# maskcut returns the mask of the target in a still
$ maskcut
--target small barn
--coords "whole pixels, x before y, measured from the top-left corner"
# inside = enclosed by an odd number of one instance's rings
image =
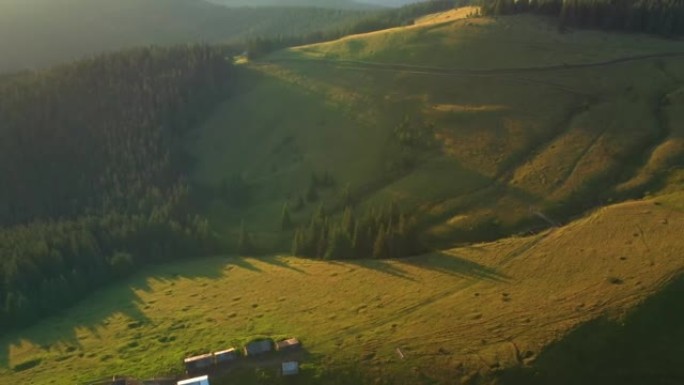
[[[282,375],[284,376],[288,376],[297,375],[299,372],[299,363],[295,361],[290,361],[292,362],[283,362],[282,365]]]
[[[294,338],[290,338],[290,339],[283,340],[276,343],[276,350],[285,352],[297,350],[301,348],[301,343],[298,339]]]
[[[247,344],[244,348],[244,352],[245,356],[255,356],[270,352],[271,352],[273,348],[273,344],[271,340],[268,339],[264,340],[253,341]]]
[[[215,360],[216,364],[218,365],[225,364],[229,363],[233,361],[237,358],[237,353],[236,349],[232,348],[229,349],[213,353]]]
[[[177,385],[210,385],[209,379],[207,375],[199,377],[184,380],[180,381],[177,382]]]
[[[184,364],[188,373],[196,373],[212,366],[214,362],[213,355],[214,354],[209,353],[200,355],[184,359]]]

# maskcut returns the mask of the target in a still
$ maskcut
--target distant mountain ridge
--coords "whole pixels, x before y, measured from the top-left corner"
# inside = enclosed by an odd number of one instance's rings
[[[163,45],[193,43],[220,43],[233,42],[252,37],[263,37],[301,35],[332,28],[360,17],[364,11],[339,9],[275,7],[261,8],[255,7],[232,9],[199,0],[0,0],[0,73],[28,69],[40,68],[107,51],[142,45]]]
[[[213,3],[231,7],[252,6],[256,7],[269,6],[307,6],[338,9],[367,9],[393,7],[398,7],[425,0],[207,0]]]
[[[371,9],[383,7],[383,5],[376,2],[376,4],[366,3],[365,1],[343,0],[206,0],[212,3],[230,7],[259,7],[282,6],[315,7],[337,9]]]

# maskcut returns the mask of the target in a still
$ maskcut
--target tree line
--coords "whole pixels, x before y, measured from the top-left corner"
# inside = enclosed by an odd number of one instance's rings
[[[385,207],[368,210],[364,214],[357,216],[351,206],[347,206],[342,215],[336,218],[326,212],[323,206],[319,207],[306,224],[295,229],[292,241],[292,255],[323,259],[349,259],[374,258],[378,259],[399,258],[415,255],[423,251],[418,239],[415,223],[394,204],[390,204]],[[281,221],[284,229],[293,225],[286,206]]]
[[[509,14],[527,12],[558,17],[559,23],[559,28],[571,27],[581,27],[651,33],[669,36],[684,35],[684,0],[518,0],[483,0],[482,13],[489,15]]]
[[[129,274],[134,267],[178,257],[208,253],[217,247],[206,220],[195,216],[184,172],[191,164],[181,145],[189,129],[230,91],[232,68],[222,49],[203,46],[185,46],[173,48],[144,48],[106,55],[39,72],[24,73],[0,79],[0,237],[0,329],[26,324],[76,301],[95,287]]]

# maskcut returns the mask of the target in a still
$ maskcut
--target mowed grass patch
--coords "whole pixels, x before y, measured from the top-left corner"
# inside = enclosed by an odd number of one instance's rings
[[[532,357],[586,321],[606,315],[621,316],[658,289],[684,268],[680,255],[684,242],[678,235],[684,230],[684,213],[658,201],[631,202],[609,207],[560,229],[525,238],[512,238],[396,261],[323,262],[286,257],[198,259],[147,270],[131,280],[96,293],[77,306],[28,329],[13,333],[0,339],[0,375],[5,382],[27,384],[78,383],[115,374],[128,374],[142,377],[180,372],[182,357],[238,345],[256,337],[299,337],[309,353],[304,375],[292,383],[356,384],[383,381],[394,384],[447,383],[519,364],[520,351]],[[264,383],[260,376],[243,373],[240,377],[248,384]],[[402,360],[396,353],[397,347],[406,355]]]

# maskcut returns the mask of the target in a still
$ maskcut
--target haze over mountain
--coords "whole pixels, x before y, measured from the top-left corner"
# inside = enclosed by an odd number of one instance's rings
[[[360,3],[368,4],[386,7],[398,7],[410,4],[426,1],[427,0],[354,0]]]
[[[426,0],[207,0],[211,2],[232,7],[247,6],[309,6],[330,8],[343,9],[364,9],[382,7],[398,7]]]
[[[216,43],[231,42],[250,37],[301,35],[331,28],[359,17],[358,11],[311,8],[247,8],[231,9],[199,0],[0,0],[0,72],[43,67],[100,52],[140,45],[204,42]]]
[[[231,7],[255,7],[278,6],[296,6],[317,7],[339,9],[363,9],[376,8],[382,4],[374,6],[367,3],[353,0],[207,0],[210,2]]]

